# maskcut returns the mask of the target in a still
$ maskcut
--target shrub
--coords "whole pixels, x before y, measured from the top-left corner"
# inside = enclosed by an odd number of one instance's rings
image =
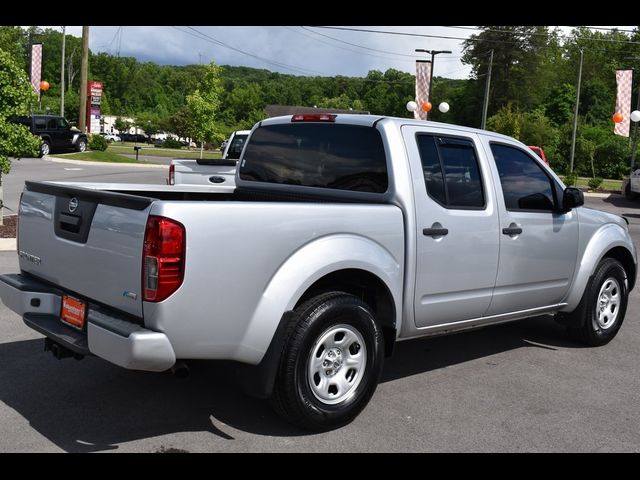
[[[589,179],[588,184],[589,188],[593,190],[597,190],[602,184],[603,183],[603,179],[599,177],[596,177]]]
[[[574,173],[572,174],[567,174],[564,178],[564,183],[568,186],[575,186],[577,183],[578,176]]]
[[[108,142],[107,141],[103,136],[99,135],[92,135],[89,141],[89,147],[91,150],[104,151],[106,150],[108,146]]]
[[[179,149],[182,147],[182,143],[179,141],[172,138],[166,138],[161,145],[162,147],[167,148],[175,148]]]

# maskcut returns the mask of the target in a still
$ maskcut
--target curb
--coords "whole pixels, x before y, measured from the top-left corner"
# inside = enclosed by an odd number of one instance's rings
[[[168,165],[158,164],[145,164],[131,163],[101,162],[78,160],[58,158],[54,158],[49,156],[45,156],[41,159],[47,161],[58,163],[66,163],[78,165],[106,166],[130,167],[139,168],[163,168],[168,169]]]
[[[619,193],[603,193],[587,192],[583,192],[583,193],[585,197],[602,198],[608,198],[609,196],[616,195],[622,195]]]
[[[0,238],[0,251],[16,251],[17,247],[17,242],[16,238]]]

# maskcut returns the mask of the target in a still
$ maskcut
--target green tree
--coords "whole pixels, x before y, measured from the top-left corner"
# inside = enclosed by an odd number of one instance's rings
[[[11,161],[9,157],[36,156],[40,145],[40,139],[30,133],[27,127],[9,122],[8,117],[28,114],[29,105],[34,102],[36,97],[25,72],[20,68],[7,52],[0,50],[0,225],[2,221],[3,204],[2,181],[2,174],[10,173]]]
[[[522,125],[522,116],[518,110],[516,109],[510,103],[503,107],[494,115],[487,119],[487,129],[493,131],[519,139],[520,137]]]
[[[195,92],[187,97],[187,103],[193,122],[193,130],[197,138],[201,140],[201,145],[200,156],[202,159],[203,149],[203,145],[205,141],[212,142],[218,140],[221,135],[218,131],[216,123],[216,116],[218,113],[220,105],[220,98],[223,88],[220,81],[220,67],[213,62],[206,67],[206,71],[204,77]]]
[[[131,122],[126,120],[121,117],[117,117],[114,123],[114,125],[115,129],[122,133],[128,132],[128,130],[132,127],[132,123]]]

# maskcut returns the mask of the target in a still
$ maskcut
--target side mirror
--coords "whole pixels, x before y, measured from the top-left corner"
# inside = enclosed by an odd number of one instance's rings
[[[567,187],[563,193],[563,210],[567,212],[574,208],[584,205],[584,195],[582,191],[574,187]]]

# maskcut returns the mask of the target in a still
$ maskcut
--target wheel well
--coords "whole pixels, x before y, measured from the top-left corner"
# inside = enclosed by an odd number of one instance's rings
[[[615,247],[607,252],[603,257],[608,257],[613,258],[619,261],[623,266],[627,275],[628,281],[628,286],[630,292],[635,285],[636,275],[636,266],[634,262],[633,258],[631,254],[626,248],[622,247]]]
[[[308,288],[298,301],[296,307],[311,298],[328,291],[342,291],[354,295],[370,306],[382,328],[386,356],[391,356],[396,341],[395,307],[391,293],[379,277],[367,271],[356,269],[345,269],[328,274],[318,280]]]

